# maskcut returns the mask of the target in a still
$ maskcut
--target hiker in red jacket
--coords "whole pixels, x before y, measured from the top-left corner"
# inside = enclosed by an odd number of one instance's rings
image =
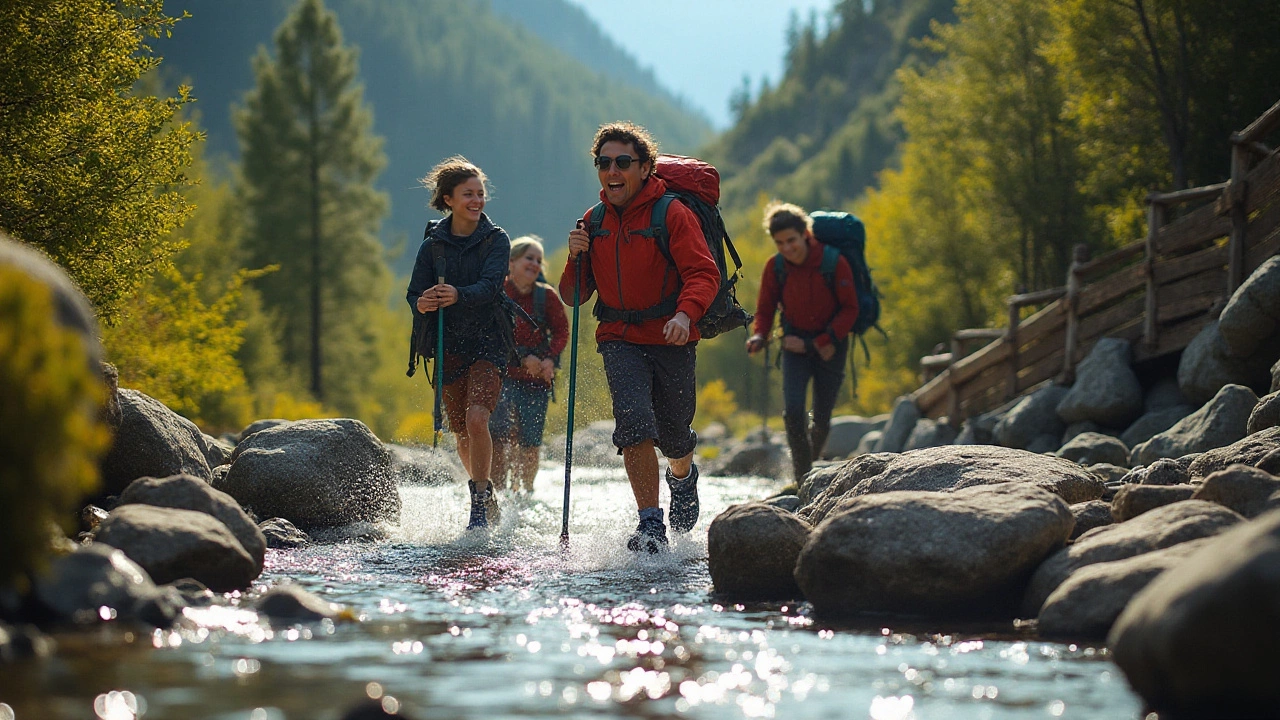
[[[800,482],[825,445],[849,345],[848,335],[858,316],[858,304],[851,267],[845,257],[839,257],[833,278],[826,278],[821,272],[823,247],[812,234],[812,220],[804,210],[793,204],[775,202],[766,207],[764,223],[785,263],[785,285],[780,287],[774,260],[767,263],[762,276],[752,335],[746,342],[746,351],[752,355],[767,344],[776,309],[781,306],[784,419],[796,483]],[[813,424],[810,430],[805,408],[806,389],[811,378],[813,382]]]
[[[514,331],[519,363],[508,366],[498,404],[490,420],[490,429],[495,441],[492,480],[502,490],[509,472],[513,475],[512,489],[531,492],[538,465],[552,383],[559,356],[568,343],[569,328],[563,304],[553,288],[542,280],[544,251],[541,241],[535,236],[523,236],[512,241],[508,274],[504,289],[507,295],[519,304],[536,324],[521,316],[517,317]]]
[[[569,259],[559,285],[562,298],[573,298],[576,258],[586,252],[580,290],[580,303],[598,293],[593,312],[599,321],[596,336],[610,390],[616,426],[612,440],[620,450],[638,507],[640,525],[627,542],[630,550],[656,552],[667,547],[666,527],[659,503],[658,462],[655,445],[669,461],[665,477],[671,491],[670,520],[673,531],[689,532],[698,520],[697,467],[692,463],[697,436],[691,427],[695,411],[696,324],[715,297],[721,279],[695,215],[679,201],[670,203],[666,218],[672,264],[661,252],[649,231],[652,207],[667,189],[664,181],[653,174],[657,155],[656,144],[645,129],[629,122],[602,125],[593,139],[592,150],[605,210],[601,227],[590,227],[591,210],[568,236]]]

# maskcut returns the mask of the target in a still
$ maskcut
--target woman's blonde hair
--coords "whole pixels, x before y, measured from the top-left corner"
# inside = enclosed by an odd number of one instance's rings
[[[545,250],[541,238],[533,234],[519,237],[513,240],[511,244],[509,259],[514,260],[524,255],[530,247],[536,247],[540,253],[545,257]]]

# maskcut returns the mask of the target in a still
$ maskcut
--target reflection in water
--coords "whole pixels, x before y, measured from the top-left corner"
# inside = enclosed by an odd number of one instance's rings
[[[136,635],[110,624],[99,633],[65,635],[54,660],[11,664],[0,675],[0,702],[9,703],[17,719],[87,718],[101,706],[128,717],[235,720],[334,719],[358,701],[388,704],[410,717],[455,718],[577,717],[818,718],[1141,718],[1139,703],[1104,652],[1021,637],[1011,629],[830,624],[812,619],[804,603],[723,604],[713,596],[706,566],[706,524],[727,505],[767,494],[769,484],[747,479],[702,481],[703,519],[692,535],[674,538],[669,554],[635,556],[623,547],[636,522],[631,492],[618,471],[597,471],[575,479],[568,552],[558,546],[562,467],[542,470],[534,498],[507,498],[501,523],[492,535],[467,534],[465,488],[404,487],[402,525],[386,540],[270,552],[260,587],[290,580],[354,610],[361,622],[269,628],[237,608],[190,610],[181,629]]]

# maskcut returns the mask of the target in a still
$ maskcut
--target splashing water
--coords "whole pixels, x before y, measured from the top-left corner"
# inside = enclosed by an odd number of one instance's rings
[[[82,718],[108,706],[119,717],[243,719],[334,718],[362,699],[415,718],[642,717],[752,718],[1140,718],[1142,707],[1104,651],[1020,637],[988,628],[840,626],[813,619],[806,603],[730,604],[714,597],[706,565],[706,525],[727,505],[766,496],[774,483],[765,480],[704,478],[700,483],[704,516],[692,534],[672,537],[671,552],[655,555],[629,553],[624,542],[637,524],[633,497],[621,470],[575,470],[568,552],[559,547],[562,466],[541,469],[533,497],[503,496],[502,520],[490,534],[465,533],[467,502],[465,487],[402,487],[402,521],[387,540],[269,551],[262,586],[291,581],[353,610],[362,621],[267,628],[236,608],[191,613],[184,628],[137,638],[122,630],[107,641],[83,633],[64,636],[55,659],[14,663],[0,674],[0,698],[18,718]]]

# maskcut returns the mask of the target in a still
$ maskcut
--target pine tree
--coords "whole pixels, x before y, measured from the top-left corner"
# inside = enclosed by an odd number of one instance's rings
[[[372,133],[372,112],[364,105],[355,49],[345,47],[335,15],[319,0],[301,0],[275,34],[276,57],[272,59],[263,47],[253,62],[257,83],[234,118],[241,141],[245,200],[251,220],[246,244],[252,266],[279,265],[280,271],[262,278],[259,285],[266,308],[277,315],[286,364],[309,369],[311,392],[324,401],[328,384],[346,383],[348,399],[357,396],[351,375],[372,360],[363,356],[372,351],[363,315],[385,299],[389,276],[376,234],[388,205],[385,195],[375,190],[372,183],[385,164],[381,138]],[[327,398],[342,406],[341,397]]]
[[[188,101],[185,87],[176,98],[158,98],[134,87],[141,76],[161,62],[145,43],[167,33],[176,19],[163,15],[163,0],[127,0],[104,2],[11,0],[0,4],[0,131],[0,227],[18,239],[40,248],[66,269],[90,297],[103,320],[114,322],[121,304],[179,247],[168,234],[188,216],[191,207],[177,190],[188,183],[184,173],[191,162],[191,148],[198,136],[187,123],[173,121],[180,107]]]

